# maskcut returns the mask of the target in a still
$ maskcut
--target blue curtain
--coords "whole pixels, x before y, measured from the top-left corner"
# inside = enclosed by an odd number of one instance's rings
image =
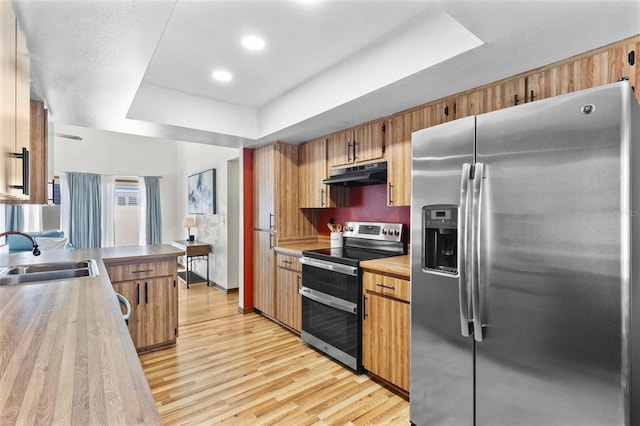
[[[76,248],[97,248],[101,246],[101,189],[100,185],[101,179],[100,175],[96,174],[69,172],[67,176],[69,191],[69,242]]]
[[[22,205],[5,205],[5,231],[24,231],[24,213]]]
[[[161,213],[159,177],[144,176],[146,191],[146,236],[146,244],[160,244],[162,241],[162,217]]]

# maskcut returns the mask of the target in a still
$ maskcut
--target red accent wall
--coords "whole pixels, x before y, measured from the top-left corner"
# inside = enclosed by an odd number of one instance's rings
[[[350,207],[321,209],[319,216],[319,234],[329,236],[330,231],[326,225],[333,217],[336,223],[344,224],[347,221],[359,221],[382,222],[401,223],[405,224],[408,230],[410,225],[410,207],[406,206],[400,207],[391,207],[387,206],[387,185],[369,185],[371,186],[353,187],[350,190]]]
[[[244,246],[243,251],[244,263],[243,267],[244,273],[244,284],[242,288],[244,301],[243,309],[248,309],[253,307],[253,194],[253,150],[244,148],[242,153],[243,157],[243,208],[244,210],[243,219]]]

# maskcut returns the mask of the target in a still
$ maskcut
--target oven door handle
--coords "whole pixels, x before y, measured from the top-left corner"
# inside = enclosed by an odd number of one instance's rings
[[[357,304],[340,299],[330,295],[325,294],[321,292],[315,291],[306,287],[302,287],[299,291],[299,294],[304,297],[322,304],[328,306],[353,314],[357,314]]]
[[[300,262],[305,265],[322,269],[327,270],[338,273],[353,276],[358,276],[358,268],[356,267],[346,265],[319,260],[306,257],[301,257]]]

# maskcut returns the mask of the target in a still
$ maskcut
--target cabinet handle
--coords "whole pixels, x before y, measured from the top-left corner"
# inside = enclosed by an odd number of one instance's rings
[[[347,162],[351,162],[351,156],[352,144],[350,143],[348,143],[347,148]]]
[[[355,141],[354,140],[353,147],[353,161],[355,162],[357,158],[357,147],[358,143]]]
[[[137,305],[140,305],[140,285],[139,281],[136,285],[137,299]]]
[[[282,263],[290,265],[292,264],[292,261],[283,260]]]
[[[145,282],[145,304],[148,304],[148,282]]]
[[[321,207],[323,207],[325,206],[325,202],[324,198],[325,192],[324,188],[321,188],[320,191],[320,196],[321,204],[320,202]]]
[[[274,248],[274,244],[273,239],[274,235],[272,234],[270,234],[269,237],[269,249],[273,249]]]
[[[142,273],[154,272],[153,271],[153,269],[148,269],[144,270],[138,270],[130,272],[133,274]]]
[[[389,286],[379,283],[377,283],[376,286],[387,289],[394,290],[395,292],[395,287],[391,286]]]
[[[301,275],[299,274],[297,275],[297,279],[298,291],[302,290],[301,289]]]
[[[534,101],[536,97],[533,89],[532,91],[531,89],[530,94],[530,101],[532,102]]]
[[[365,319],[366,321],[367,316],[368,316],[366,312],[366,303],[367,299],[366,295],[363,295],[363,319]]]
[[[519,101],[518,96],[516,93],[514,96],[514,105],[518,105]]]
[[[388,182],[388,202],[389,204],[393,204],[392,195],[392,186],[393,186],[391,182]]]
[[[274,229],[273,220],[273,219],[275,215],[273,213],[269,213],[269,229]]]
[[[10,185],[9,187],[13,189],[18,189],[22,190],[23,195],[29,195],[29,175],[30,177],[29,168],[29,151],[24,146],[21,153],[13,153],[10,155],[14,158],[22,159],[22,185]]]

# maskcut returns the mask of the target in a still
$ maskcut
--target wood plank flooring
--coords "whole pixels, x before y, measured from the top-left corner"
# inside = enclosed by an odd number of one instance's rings
[[[182,285],[179,292],[180,328],[176,347],[139,356],[164,424],[169,425],[208,425],[219,424],[242,425],[409,425],[409,402],[373,381],[366,375],[357,375],[305,345],[298,336],[258,314],[237,314],[238,293],[225,294],[212,287],[198,284],[187,290]]]

